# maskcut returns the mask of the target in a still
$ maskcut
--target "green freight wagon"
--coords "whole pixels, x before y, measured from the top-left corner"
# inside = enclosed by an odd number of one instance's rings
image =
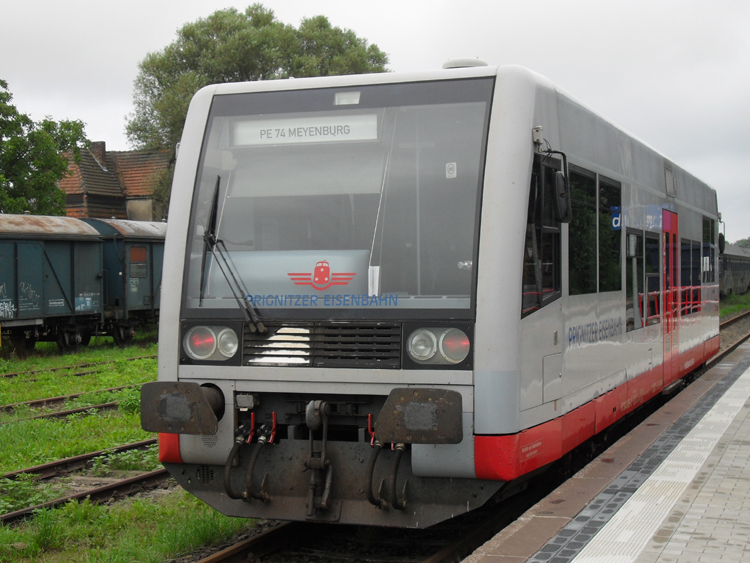
[[[167,226],[166,222],[156,222],[87,218],[81,220],[98,231],[103,240],[104,286],[103,302],[104,306],[104,333],[112,335],[118,344],[125,344],[131,340],[138,326],[158,319],[164,247],[164,242]]]
[[[103,262],[101,236],[96,229],[75,218],[25,215],[0,214],[0,325],[4,345],[8,338],[20,355],[31,350],[37,341],[56,341],[63,352],[73,351],[79,344],[87,344],[103,319]]]

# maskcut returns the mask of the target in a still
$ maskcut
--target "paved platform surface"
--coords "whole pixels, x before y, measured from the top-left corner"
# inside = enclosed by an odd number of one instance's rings
[[[750,376],[750,343],[745,343],[621,440],[468,558],[466,563],[685,563],[689,562],[750,561]]]

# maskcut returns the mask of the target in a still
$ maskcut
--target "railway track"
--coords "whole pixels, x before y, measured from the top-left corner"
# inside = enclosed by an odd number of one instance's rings
[[[164,468],[144,473],[138,475],[116,480],[112,482],[67,495],[42,503],[0,515],[0,523],[11,524],[27,518],[36,510],[58,506],[73,500],[81,500],[88,498],[97,503],[105,502],[113,498],[121,498],[154,488],[169,479],[169,475]],[[144,449],[156,443],[157,439],[149,439],[116,447],[80,455],[0,475],[0,479],[15,479],[22,475],[35,475],[37,480],[45,480],[50,479],[89,467],[93,459],[103,455],[118,453],[131,450]]]
[[[46,398],[21,402],[0,406],[0,410],[9,413],[13,413],[17,409],[24,406],[35,409],[55,406],[59,406],[70,400],[87,395],[98,393],[115,392],[136,387],[135,385],[124,386],[99,390],[84,392],[61,396]]]
[[[92,452],[39,465],[0,475],[0,479],[14,479],[20,475],[25,474],[30,474],[37,475],[37,479],[47,479],[82,469],[87,467],[90,461],[99,456],[133,450],[142,449],[157,443],[157,439],[148,439],[98,451]]]
[[[272,527],[203,558],[177,559],[175,563],[242,563],[246,562],[261,563],[331,562],[342,563],[378,562],[399,563],[451,563],[458,561],[521,515],[545,494],[547,490],[530,487],[527,492],[501,504],[481,508],[430,528],[421,530],[380,528],[360,526],[344,526],[333,524],[310,524],[302,522],[271,523]]]
[[[739,322],[750,318],[750,310],[749,310],[734,316],[720,323],[720,330],[723,330]]]
[[[157,357],[157,355],[149,355],[130,358],[126,358],[121,360],[113,360],[78,364],[74,365],[26,371],[1,374],[0,377],[7,378],[12,378],[24,375],[34,375],[49,372],[53,372],[76,369],[81,369],[105,365],[113,363],[117,361],[133,361],[145,359],[153,359]],[[95,373],[96,369],[92,371],[80,372],[72,374],[75,376],[80,376]]]
[[[64,418],[71,415],[84,413],[88,413],[92,411],[115,410],[119,408],[119,402],[109,402],[100,404],[87,406],[73,409],[70,409],[23,418],[0,422],[0,426],[7,424],[10,424],[27,421],[43,419],[60,418]]]
[[[101,503],[113,498],[129,496],[154,488],[168,480],[171,476],[164,468],[148,472],[111,483],[66,496],[33,506],[0,515],[0,523],[5,524],[15,523],[28,517],[38,510],[56,507],[73,500],[77,501],[88,499],[96,503]]]

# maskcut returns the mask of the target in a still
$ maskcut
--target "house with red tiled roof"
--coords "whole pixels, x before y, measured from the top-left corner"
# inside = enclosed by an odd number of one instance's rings
[[[59,186],[66,194],[67,215],[76,217],[118,218],[136,220],[160,220],[162,216],[159,210],[154,210],[153,194],[159,174],[169,166],[169,153],[165,151],[107,151],[105,142],[92,142],[89,150],[81,150],[81,160],[77,164],[71,157],[69,167],[71,174],[59,182]]]

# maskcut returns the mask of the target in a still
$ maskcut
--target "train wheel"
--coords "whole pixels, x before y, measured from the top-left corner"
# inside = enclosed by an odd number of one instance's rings
[[[113,334],[114,340],[116,345],[120,347],[124,347],[130,344],[134,337],[134,330],[132,327],[125,325],[119,325],[114,328]]]
[[[32,338],[29,338],[24,331],[14,331],[10,338],[11,346],[17,357],[22,358],[26,358],[34,349],[36,341]]]
[[[62,354],[68,354],[75,353],[81,338],[79,333],[62,330],[58,333],[57,343],[59,349]]]
[[[80,345],[83,346],[88,346],[92,337],[91,333],[88,331],[83,331],[80,335]]]

